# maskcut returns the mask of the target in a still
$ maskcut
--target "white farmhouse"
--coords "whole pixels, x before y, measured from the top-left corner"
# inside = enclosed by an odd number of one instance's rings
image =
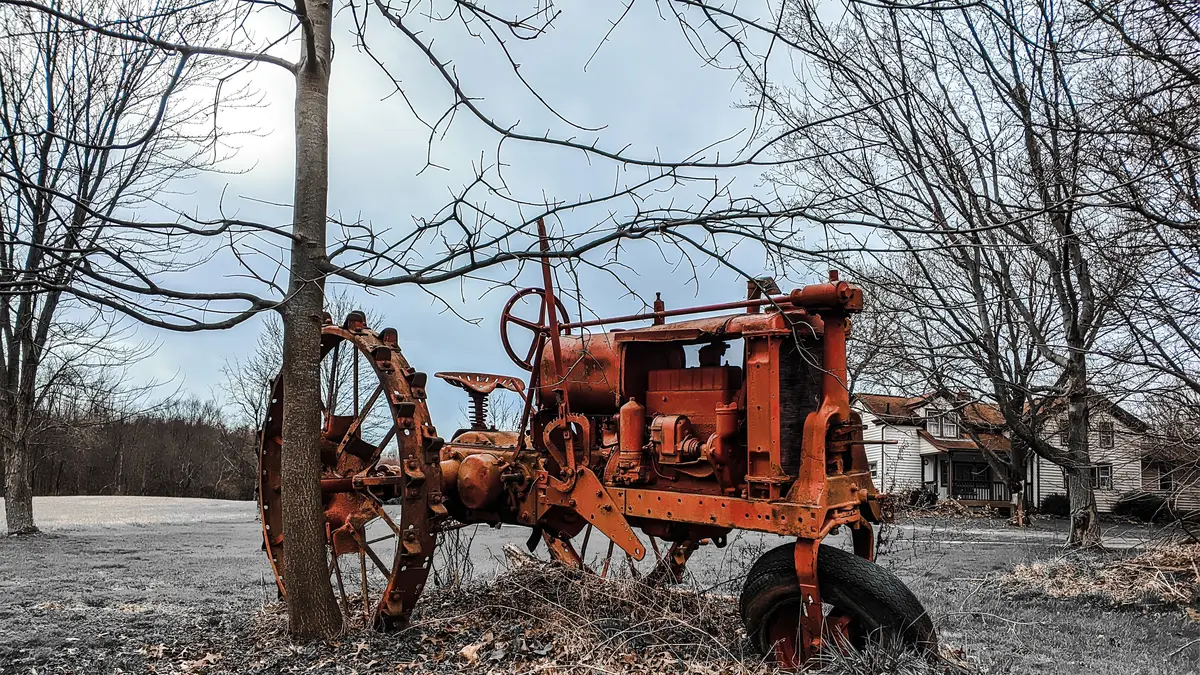
[[[953,498],[969,506],[1010,507],[1012,498],[1008,485],[995,474],[984,455],[984,448],[1001,455],[1010,452],[1010,443],[1000,410],[960,394],[938,392],[911,397],[857,393],[853,407],[862,415],[865,441],[885,441],[866,445],[873,478],[880,492],[896,492],[922,487],[937,493],[940,498]],[[1090,469],[1099,511],[1109,513],[1122,493],[1143,491],[1161,494],[1183,510],[1200,509],[1200,476],[1179,470],[1160,459],[1154,459],[1147,443],[1147,424],[1115,404],[1102,400],[1090,409],[1089,451],[1093,464]],[[1030,461],[1025,486],[1027,502],[1036,507],[1049,495],[1067,493],[1063,469],[1037,456]],[[1052,431],[1050,442],[1057,446],[1065,442],[1065,422]],[[965,427],[975,430],[974,439]]]

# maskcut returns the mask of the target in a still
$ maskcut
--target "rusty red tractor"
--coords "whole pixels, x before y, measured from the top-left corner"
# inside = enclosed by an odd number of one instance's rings
[[[405,624],[426,583],[439,533],[474,523],[531,527],[530,549],[543,540],[555,560],[607,576],[614,549],[642,561],[649,541],[657,563],[647,583],[678,582],[690,556],[702,543],[724,546],[731,530],[740,529],[794,537],[796,541],[770,551],[752,566],[741,594],[741,614],[752,646],[786,664],[798,666],[828,644],[860,645],[874,638],[896,639],[925,650],[936,644],[932,623],[917,599],[893,574],[874,564],[873,528],[881,513],[868,467],[859,416],[851,409],[846,380],[848,317],[862,308],[862,291],[831,274],[829,281],[782,294],[769,282],[751,282],[748,300],[668,311],[659,299],[650,313],[574,322],[553,290],[548,264],[543,261],[544,287],[518,291],[501,316],[502,344],[515,363],[531,373],[529,387],[516,377],[456,372],[436,375],[469,394],[471,423],[446,442],[436,433],[426,406],[427,377],[407,363],[392,327],[376,332],[358,311],[323,328],[323,488],[331,582],[346,612],[360,614],[382,630]],[[277,378],[262,431],[260,504],[266,550],[277,573],[287,550],[279,509],[282,385]],[[488,396],[499,387],[518,393],[523,401],[518,428],[500,431],[488,425]],[[602,570],[584,565],[593,529],[609,540]],[[850,530],[853,553],[820,542],[839,527]],[[533,333],[529,347],[518,351],[509,333],[519,328]],[[591,329],[649,321],[651,325],[602,331]],[[537,318],[517,316],[533,303]],[[711,315],[670,322],[673,317]]]

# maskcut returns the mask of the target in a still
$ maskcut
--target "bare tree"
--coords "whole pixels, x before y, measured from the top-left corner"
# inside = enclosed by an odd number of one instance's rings
[[[1094,172],[1098,177],[1097,198],[1126,217],[1140,234],[1132,245],[1142,263],[1129,269],[1138,281],[1117,307],[1127,339],[1109,349],[1111,358],[1163,375],[1156,384],[1171,393],[1175,381],[1200,394],[1200,222],[1200,182],[1197,178],[1197,165],[1200,160],[1200,5],[1193,1],[1132,0],[1127,2],[1078,0],[1093,37],[1088,54],[1104,63],[1089,80],[1090,114],[1084,120],[1084,131],[1096,139],[1101,151],[1095,153]],[[1129,248],[1111,249],[1112,265],[1129,265]]]
[[[1158,482],[1150,486],[1164,493],[1168,515],[1174,515],[1177,524],[1194,540],[1200,540],[1200,530],[1186,512],[1187,504],[1176,504],[1176,496],[1196,489],[1200,484],[1200,397],[1188,387],[1177,384],[1175,388],[1155,392],[1146,403],[1147,419],[1152,421],[1142,450],[1144,467],[1150,469],[1150,476]]]
[[[798,203],[820,213],[832,232],[855,248],[875,247],[871,270],[887,270],[878,282],[907,297],[899,309],[923,316],[910,337],[924,348],[931,372],[947,372],[963,362],[972,364],[971,375],[1003,412],[1011,431],[1034,452],[1066,468],[1072,505],[1071,545],[1098,545],[1100,534],[1089,475],[1088,400],[1100,380],[1095,354],[1111,323],[1115,298],[1129,286],[1128,265],[1106,265],[1099,252],[1123,240],[1128,222],[1096,203],[1091,160],[1095,149],[1073,87],[1090,68],[1070,28],[1078,18],[1073,7],[1033,0],[986,7],[881,5],[850,2],[836,19],[816,1],[794,4],[790,37],[802,45],[820,77],[799,86],[793,106],[779,111],[787,126],[805,129],[794,137],[796,157],[822,147],[833,152],[794,171],[776,172],[777,183],[796,188]],[[1069,440],[1064,451],[1046,443],[1037,400],[1065,401]],[[804,121],[844,111],[841,125],[807,126]],[[900,259],[884,260],[898,250]]]
[[[1200,5],[1194,0],[1075,0],[1083,9],[1080,19],[1088,32],[1087,54],[1101,64],[1089,77],[1089,114],[1082,129],[1102,142],[1104,151],[1096,155],[1094,163],[1105,180],[1098,182],[1109,204],[1129,212],[1139,220],[1184,236],[1195,247],[1200,226],[1200,184],[1196,179],[1195,165],[1200,158]]]
[[[281,365],[280,350],[282,339],[282,326],[276,315],[268,315],[250,353],[246,356],[227,359],[222,366],[223,379],[220,386],[232,415],[239,423],[254,427],[260,426],[265,417],[271,384],[278,374]]]
[[[870,333],[855,332],[855,340],[872,359],[861,366],[863,379],[897,391],[944,391],[956,400],[963,429],[974,438],[991,467],[1008,485],[1013,496],[1015,520],[1021,525],[1027,509],[1024,490],[1031,447],[1060,462],[1066,461],[1044,439],[1053,392],[1052,365],[1041,355],[1020,317],[998,291],[994,257],[985,247],[935,247],[928,251],[879,255],[873,265],[857,271],[874,299],[874,320],[888,329]],[[1010,437],[1008,451],[999,450],[990,438],[998,432],[992,409],[998,410]],[[1039,320],[1048,325],[1053,317],[1049,303],[1033,294],[1027,298]],[[1032,256],[1006,260],[1010,274],[1028,263],[1038,268]],[[1036,281],[1026,287],[1037,289]]]
[[[0,287],[0,441],[3,447],[7,525],[11,534],[36,532],[32,508],[30,442],[39,430],[39,409],[49,396],[62,396],[74,364],[84,361],[117,363],[134,358],[143,350],[119,348],[120,331],[111,314],[86,307],[64,289],[89,276],[85,262],[76,253],[100,246],[123,250],[128,259],[148,260],[144,247],[131,233],[109,226],[105,218],[149,203],[163,185],[206,165],[221,153],[201,111],[159,104],[164,86],[182,93],[213,81],[205,68],[173,68],[168,55],[135,43],[113,43],[90,33],[64,29],[55,16],[0,6],[0,212]],[[160,29],[200,37],[204,28],[177,24],[166,18],[152,22]],[[159,118],[153,138],[130,144],[147,133],[156,111]]]
[[[85,458],[88,444],[63,440],[75,434],[87,440],[99,425],[111,425],[138,415],[153,414],[163,402],[147,403],[162,395],[164,383],[152,381],[135,384],[130,371],[140,361],[152,353],[154,345],[135,341],[132,327],[81,312],[84,308],[71,307],[73,311],[57,318],[42,352],[33,408],[24,428],[34,494],[57,494],[57,488],[38,483],[39,474],[43,475],[47,464],[62,466]],[[109,476],[104,482],[94,483],[102,493],[120,494],[128,484],[125,445],[113,444],[110,460],[93,468],[96,476]]]

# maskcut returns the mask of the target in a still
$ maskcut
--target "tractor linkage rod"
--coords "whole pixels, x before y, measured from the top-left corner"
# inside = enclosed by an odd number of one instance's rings
[[[668,310],[647,312],[638,314],[565,323],[559,326],[564,329],[568,329],[592,327],[603,325],[677,316],[745,308],[760,307],[766,305],[791,305],[794,298],[790,295],[785,294],[771,297]]]

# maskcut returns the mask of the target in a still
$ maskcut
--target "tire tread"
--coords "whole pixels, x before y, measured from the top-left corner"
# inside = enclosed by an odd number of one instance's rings
[[[818,550],[818,583],[823,600],[848,613],[870,632],[877,633],[876,637],[889,633],[905,643],[920,649],[929,649],[936,645],[936,635],[931,619],[917,598],[903,582],[888,570],[854,554],[832,546],[821,545]],[[753,645],[761,651],[767,651],[766,628],[775,610],[801,601],[794,563],[794,542],[767,551],[751,568],[741,594],[739,603],[742,620]]]

